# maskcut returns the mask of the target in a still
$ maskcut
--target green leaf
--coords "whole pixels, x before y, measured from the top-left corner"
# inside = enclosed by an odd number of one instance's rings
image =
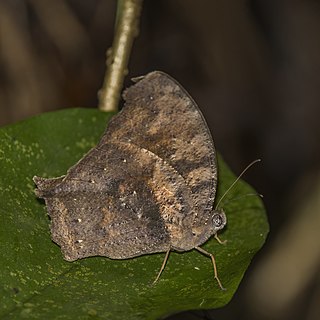
[[[125,260],[113,260],[103,257],[93,257],[70,263],[63,260],[59,247],[50,240],[49,219],[43,202],[34,196],[33,175],[53,177],[62,175],[92,147],[97,143],[111,115],[90,109],[71,109],[42,115],[17,124],[0,129],[0,263],[0,319],[20,319],[25,317],[32,319],[154,319],[184,310],[222,307],[230,301],[255,253],[261,248],[268,232],[268,224],[263,205],[259,197],[240,197],[255,191],[241,180],[228,195],[223,206],[228,218],[227,228],[220,233],[221,240],[228,239],[227,244],[221,245],[213,238],[202,247],[215,255],[220,279],[227,290],[222,292],[214,279],[211,260],[195,250],[183,253],[172,252],[159,281],[152,286],[153,281],[163,261],[164,254],[153,254]],[[219,157],[219,174],[218,199],[236,178]]]

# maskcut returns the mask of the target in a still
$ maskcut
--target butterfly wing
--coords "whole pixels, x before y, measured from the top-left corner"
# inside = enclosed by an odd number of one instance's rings
[[[201,112],[194,101],[180,84],[165,73],[155,71],[143,77],[134,85],[125,91],[124,96],[126,103],[124,109],[110,122],[102,139],[101,144],[107,141],[125,141],[150,151],[174,169],[177,175],[182,177],[186,186],[190,191],[193,203],[193,210],[189,212],[193,217],[193,226],[203,226],[212,215],[217,183],[217,174],[216,155],[212,137],[205,120]]]
[[[174,170],[155,155],[144,149],[131,144],[110,142],[93,149],[73,167],[69,169],[66,176],[54,179],[34,178],[38,187],[37,195],[45,199],[52,222],[51,226],[52,238],[61,248],[66,260],[71,261],[81,258],[97,255],[105,256],[116,259],[128,258],[147,253],[167,251],[171,246],[170,235],[182,233],[180,222],[191,209],[192,202],[190,197],[181,177],[177,176]],[[169,227],[165,223],[165,216],[173,218]]]
[[[69,169],[65,177],[51,179],[35,178],[38,196],[45,199],[52,222],[51,227],[53,240],[61,246],[65,259],[70,261],[93,255],[100,255],[118,259],[128,258],[148,253],[166,251],[171,247],[181,250],[187,250],[193,247],[189,240],[192,231],[190,226],[204,225],[212,210],[216,186],[215,152],[211,136],[201,112],[183,88],[167,75],[160,72],[154,72],[149,74],[125,92],[126,107],[112,119],[99,144],[74,166]]]

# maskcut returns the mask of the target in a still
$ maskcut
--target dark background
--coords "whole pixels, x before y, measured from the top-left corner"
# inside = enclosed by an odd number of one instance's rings
[[[130,83],[129,78],[155,70],[165,71],[178,80],[190,93],[203,111],[212,132],[216,146],[234,172],[239,173],[253,159],[262,158],[263,162],[247,173],[245,179],[263,194],[271,226],[271,231],[266,245],[254,260],[233,300],[224,309],[202,312],[191,312],[173,316],[169,319],[233,319],[240,316],[244,319],[318,319],[320,312],[320,198],[319,170],[320,161],[320,1],[270,0],[266,1],[216,0],[163,0],[159,1],[145,0],[143,9],[139,36],[135,42],[130,62],[126,86]],[[105,0],[0,0],[0,125],[9,124],[46,111],[72,107],[97,107],[97,91],[102,87],[105,68],[105,52],[112,42],[117,1]]]

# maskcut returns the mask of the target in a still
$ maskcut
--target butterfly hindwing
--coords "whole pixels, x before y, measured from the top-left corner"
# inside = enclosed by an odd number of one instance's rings
[[[217,181],[217,172],[214,146],[209,130],[201,113],[193,100],[177,82],[163,72],[152,72],[141,79],[134,85],[125,91],[124,98],[126,102],[122,111],[111,120],[100,142],[62,177],[54,179],[35,178],[38,196],[45,199],[52,222],[51,225],[52,239],[61,246],[65,259],[70,261],[89,256],[99,255],[117,259],[123,259],[149,253],[166,251],[171,248],[183,251],[192,249],[197,243],[191,242],[193,231],[206,225],[212,214]],[[210,236],[209,228],[207,234],[202,242]]]

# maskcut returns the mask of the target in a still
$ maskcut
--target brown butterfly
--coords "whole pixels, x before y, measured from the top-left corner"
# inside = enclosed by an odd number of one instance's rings
[[[104,256],[114,259],[125,259],[151,253],[166,252],[165,260],[155,281],[159,278],[171,250],[182,252],[195,249],[212,258],[214,274],[219,286],[223,288],[218,276],[214,255],[199,247],[226,225],[226,216],[222,209],[214,209],[214,203],[217,185],[217,173],[216,154],[212,138],[204,117],[191,97],[176,81],[166,74],[156,71],[134,80],[137,82],[124,92],[125,106],[110,122],[98,145],[91,150],[62,177],[51,179],[33,177],[37,186],[36,195],[45,200],[51,221],[52,240],[60,246],[65,259],[71,261],[91,256]]]

